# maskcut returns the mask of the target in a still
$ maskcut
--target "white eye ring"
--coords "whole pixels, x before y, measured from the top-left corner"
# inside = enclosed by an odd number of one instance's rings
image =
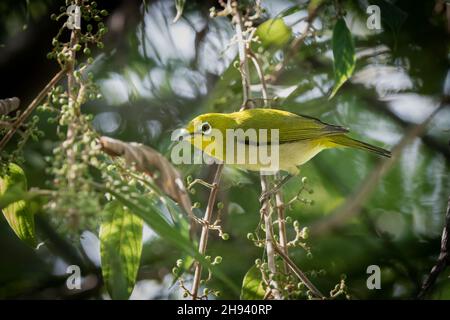
[[[207,122],[205,122],[201,124],[200,129],[201,127],[201,132],[206,135],[209,135],[211,133],[212,129],[211,125]]]

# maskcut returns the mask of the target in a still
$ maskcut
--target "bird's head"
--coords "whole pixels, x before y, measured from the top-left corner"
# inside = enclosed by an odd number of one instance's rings
[[[236,128],[236,122],[232,115],[233,114],[211,113],[207,113],[198,116],[189,122],[184,129],[182,139],[188,141],[197,147],[204,150],[205,145],[208,145],[220,136],[225,138],[227,129],[232,129]],[[201,142],[201,145],[196,145]]]

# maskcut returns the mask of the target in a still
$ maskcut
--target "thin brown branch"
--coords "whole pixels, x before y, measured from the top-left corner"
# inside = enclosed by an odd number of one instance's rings
[[[239,56],[241,77],[243,90],[243,105],[246,106],[248,101],[251,99],[251,94],[250,85],[251,85],[249,69],[247,53],[247,45],[243,35],[243,31],[244,25],[241,15],[238,8],[234,8],[235,13],[234,14],[236,32],[238,43],[238,50]]]
[[[278,216],[279,234],[280,242],[280,246],[284,253],[288,255],[287,241],[287,237],[285,219],[285,207],[283,197],[281,190],[278,190],[275,195],[276,207]],[[259,77],[261,81],[262,89],[262,93],[264,101],[265,106],[267,106],[268,97],[267,90],[267,86],[260,62],[259,61],[256,56],[252,55],[252,59],[257,70]],[[279,178],[281,173],[277,172],[276,177]],[[285,272],[288,271],[286,262],[285,264]]]
[[[273,247],[274,249],[281,258],[286,262],[289,267],[293,272],[305,285],[315,296],[321,299],[325,299],[325,297],[314,285],[307,277],[296,265],[289,257],[289,256],[284,253],[282,249],[278,247],[276,243],[274,243]]]
[[[248,56],[250,56],[255,64],[258,74],[262,84],[262,93],[266,105],[267,101],[267,92],[263,72],[255,56],[251,54],[246,41],[243,37],[243,33],[244,23],[240,13],[236,8],[235,18],[236,20],[236,31],[238,42],[241,75],[242,79],[244,104],[246,107],[248,99],[251,99],[251,92],[250,88],[251,84],[249,69]],[[261,216],[264,220],[265,230],[266,235],[265,244],[268,265],[270,273],[269,285],[268,290],[270,290],[272,295],[275,299],[281,299],[277,283],[273,280],[273,276],[277,273],[275,258],[275,253],[273,247],[272,227],[273,228],[271,213],[270,202],[270,198],[265,198],[261,204],[261,208],[260,210]],[[266,176],[262,174],[260,176],[262,194],[268,191],[270,187]]]
[[[199,245],[199,252],[202,256],[205,254],[208,240],[209,230],[209,224],[212,218],[213,211],[218,191],[218,187],[220,182],[223,169],[223,164],[218,164],[216,170],[213,182],[212,181],[211,189],[206,210],[203,219],[205,223],[202,228]],[[198,262],[196,262],[195,267],[193,283],[191,293],[194,301],[198,298],[198,292],[201,278],[202,270],[202,265]]]
[[[440,252],[438,259],[423,283],[421,290],[418,295],[418,299],[423,299],[426,295],[432,288],[438,277],[450,264],[450,241],[449,237],[450,229],[450,197],[449,195],[445,219],[445,224],[443,230],[441,239]]]
[[[288,254],[287,247],[287,236],[286,231],[284,209],[285,211],[283,198],[281,190],[277,190],[275,199],[276,201],[276,206],[278,218],[280,245],[283,251],[286,255]],[[262,94],[264,101],[264,106],[268,108],[268,99],[267,86],[261,64],[255,54],[251,51],[250,49],[248,53],[251,58],[259,77],[261,82]],[[272,226],[272,221],[265,221],[266,232],[268,232],[267,228],[269,227],[267,224],[270,223],[270,227]],[[285,262],[284,267],[286,273],[288,270],[287,264]],[[266,241],[270,241],[270,237],[266,237]],[[279,173],[277,173],[276,177],[279,177]],[[261,211],[265,214],[265,209]],[[266,189],[266,186],[263,187]]]
[[[288,255],[288,249],[287,242],[288,244],[286,228],[285,211],[285,204],[283,198],[283,196],[281,190],[280,190],[276,192],[275,197],[275,203],[277,211],[278,217],[279,237],[280,247],[284,254]],[[283,271],[287,272],[288,271],[286,262],[285,265],[285,270]],[[277,173],[277,176],[279,176],[279,173]]]
[[[274,242],[273,233],[273,226],[271,214],[272,211],[270,205],[270,201],[268,197],[262,202],[260,212],[261,216],[264,220],[265,240],[265,246],[267,257],[267,262],[270,273],[268,291],[270,291],[274,298],[278,300],[282,298],[279,291],[277,282],[272,279],[277,272],[275,258]],[[261,193],[263,194],[269,190],[269,185],[267,180],[267,176],[261,175]]]
[[[25,110],[17,119],[12,125],[11,129],[7,132],[0,142],[0,151],[3,150],[6,145],[14,135],[20,127],[26,120],[40,103],[51,89],[60,81],[65,74],[66,70],[62,69],[53,77],[41,91],[27,107]]]

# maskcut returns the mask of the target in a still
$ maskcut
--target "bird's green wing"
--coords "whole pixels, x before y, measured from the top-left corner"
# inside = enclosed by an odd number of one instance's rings
[[[251,129],[266,129],[270,132],[273,129],[279,129],[279,140],[281,144],[286,143],[304,140],[312,140],[327,136],[336,135],[348,132],[348,130],[340,126],[330,125],[311,117],[298,115],[285,111],[273,109],[251,109],[239,112],[238,122],[238,126],[244,130]],[[270,133],[268,133],[268,141],[270,141]]]

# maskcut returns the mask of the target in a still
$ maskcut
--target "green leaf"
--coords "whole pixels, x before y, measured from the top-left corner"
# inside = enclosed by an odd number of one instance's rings
[[[408,16],[408,14],[390,2],[385,0],[375,0],[372,4],[379,6],[381,14],[381,19],[383,24],[391,29],[395,33],[399,33],[400,29],[405,22]]]
[[[302,10],[302,8],[300,6],[296,5],[295,6],[289,7],[285,9],[279,13],[277,14],[275,18],[281,18],[286,17],[290,15],[294,14]]]
[[[191,255],[199,254],[193,246],[192,246],[188,237],[181,234],[176,227],[172,226],[164,215],[160,211],[158,199],[154,194],[150,194],[133,199],[131,199],[113,191],[110,191],[116,198],[132,212],[144,220],[149,226],[151,228],[162,237],[186,252]]]
[[[355,66],[356,61],[354,45],[351,33],[350,32],[346,25],[345,20],[341,18],[337,22],[333,30],[333,37],[332,41],[334,62],[334,72],[335,84],[332,92],[329,99],[333,97],[339,89],[350,77],[353,73]]]
[[[127,210],[117,200],[107,204],[105,208],[104,220],[101,225],[99,234],[101,255],[102,271],[103,278],[109,293],[112,299],[128,299],[131,294],[135,284],[137,274],[139,267],[142,249],[143,220],[138,217]]]
[[[268,47],[273,47],[280,48],[284,46],[290,39],[292,35],[292,29],[286,25],[283,19],[279,18],[274,19],[270,19],[261,24],[257,29],[256,34],[261,41],[263,46]]]
[[[0,177],[0,207],[8,223],[19,239],[20,239],[34,248],[37,244],[35,231],[34,216],[24,199],[26,194],[27,186],[27,182],[25,174],[21,167],[13,163],[10,163],[7,170],[7,173]]]
[[[263,285],[262,277],[260,269],[253,265],[246,274],[243,280],[242,288],[240,298],[242,300],[262,300],[265,295],[265,291]]]
[[[175,5],[177,13],[174,19],[173,18],[173,23],[176,23],[181,17],[184,9],[185,3],[187,1],[183,0],[175,0]]]
[[[185,233],[180,231],[176,226],[170,224],[166,217],[162,214],[160,207],[161,204],[158,198],[155,194],[148,194],[132,199],[110,189],[106,190],[111,194],[120,202],[124,205],[133,213],[144,220],[145,223],[163,239],[172,244],[181,250],[187,255],[193,257],[203,265],[213,270],[216,276],[220,279],[234,291],[238,292],[238,289],[234,283],[216,267],[212,267],[197,250],[197,249],[190,241],[189,237]],[[132,193],[136,194],[138,191]]]

